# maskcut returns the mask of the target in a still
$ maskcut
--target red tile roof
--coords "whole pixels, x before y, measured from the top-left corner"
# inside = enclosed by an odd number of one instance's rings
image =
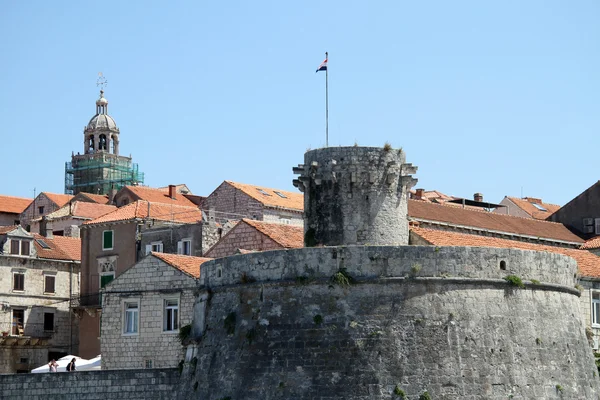
[[[89,193],[81,192],[74,197],[77,198],[85,198],[90,200],[95,203],[102,204],[108,204],[109,199],[107,195],[102,195]]]
[[[152,256],[156,257],[170,265],[189,275],[193,276],[195,278],[200,278],[200,265],[205,262],[213,259],[210,258],[198,257],[183,255],[154,252],[150,252]]]
[[[17,226],[15,225],[10,225],[8,226],[0,226],[0,234],[4,234],[5,233],[10,232],[17,228]]]
[[[0,196],[0,213],[10,213],[19,214],[23,212],[31,203],[32,199],[1,195]]]
[[[178,192],[175,199],[170,198],[167,190],[152,188],[144,186],[125,186],[123,189],[130,191],[139,200],[145,200],[154,203],[172,204],[181,206],[196,207],[196,205],[182,194]]]
[[[586,241],[580,248],[581,249],[589,250],[592,249],[596,249],[600,248],[600,236],[596,236]]]
[[[450,225],[467,227],[523,236],[532,238],[558,241],[576,244],[580,244],[584,241],[567,229],[563,224],[488,212],[453,207],[415,200],[408,200],[408,211],[409,219],[427,221],[433,221]]]
[[[304,231],[302,227],[294,226],[285,224],[271,223],[247,219],[242,219],[242,222],[251,226],[285,248],[300,248],[304,246]]]
[[[139,200],[117,209],[114,211],[90,221],[86,221],[83,225],[97,224],[102,223],[132,220],[137,219],[149,219],[163,221],[169,221],[177,223],[194,223],[202,221],[201,211],[196,207],[184,207],[176,205],[171,205],[159,203],[154,203]]]
[[[258,186],[228,181],[224,181],[228,184],[238,189],[244,193],[268,207],[289,209],[303,212],[304,208],[304,198],[302,193],[290,192],[278,189],[272,189],[262,186]],[[280,193],[283,197],[276,193]]]
[[[53,236],[53,238],[47,238],[41,235],[33,233],[34,243],[36,247],[38,258],[48,259],[81,261],[81,241],[79,238],[75,238],[59,236]],[[51,248],[45,249],[37,240],[42,240]]]
[[[522,199],[513,197],[505,196],[518,207],[535,219],[540,219],[544,220],[560,208],[560,206],[555,204],[543,203],[541,199],[531,198],[526,197]],[[548,211],[541,211],[532,204],[538,204]]]
[[[102,204],[80,201],[76,201],[67,204],[61,208],[47,215],[47,219],[55,219],[69,216],[87,219],[94,219],[116,210],[118,208],[112,205]]]
[[[577,261],[580,275],[587,277],[600,277],[600,257],[584,250],[563,248],[505,239],[446,231],[415,227],[410,227],[411,232],[422,238],[432,245],[441,246],[464,246],[485,247],[510,248],[551,252],[566,255],[573,258]]]
[[[46,192],[41,192],[40,195],[43,194],[50,200],[56,204],[59,208],[63,206],[67,203],[74,197],[73,195],[63,194],[58,194]]]

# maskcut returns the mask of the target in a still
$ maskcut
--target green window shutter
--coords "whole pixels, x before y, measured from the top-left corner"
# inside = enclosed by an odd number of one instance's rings
[[[113,231],[104,231],[103,234],[103,249],[110,249],[114,247],[113,244]]]
[[[100,284],[102,289],[104,287],[114,279],[114,275],[102,275]]]

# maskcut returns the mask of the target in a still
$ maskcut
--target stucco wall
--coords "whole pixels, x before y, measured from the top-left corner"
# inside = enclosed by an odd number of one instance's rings
[[[561,255],[509,249],[465,248],[350,246],[346,247],[302,249],[249,254],[214,260],[203,264],[202,288],[195,310],[194,334],[200,337],[195,375],[184,375],[179,398],[309,399],[391,399],[396,386],[414,400],[426,390],[434,399],[578,398],[598,398],[599,381],[579,309],[579,291],[574,288],[576,264],[573,259]],[[339,285],[331,279],[342,267],[357,281],[349,285]],[[528,285],[521,290],[502,279],[510,274],[521,277]],[[191,389],[196,381],[199,385],[196,392]]]
[[[164,303],[165,299],[179,299],[179,326],[190,324],[193,316],[194,292],[196,285],[195,279],[188,275],[152,256],[148,256],[120,276],[106,287],[103,296],[103,307],[101,348],[103,368],[112,369],[144,368],[146,361],[151,361],[154,368],[175,367],[184,356],[184,350],[178,338],[179,330],[168,332],[163,331]],[[137,334],[124,334],[124,324],[123,317],[124,301],[139,301],[139,330]]]

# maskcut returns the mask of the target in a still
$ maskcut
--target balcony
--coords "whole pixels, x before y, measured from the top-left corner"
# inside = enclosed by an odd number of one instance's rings
[[[52,331],[44,330],[44,323],[25,323],[24,326],[20,324],[5,323],[0,325],[0,346],[27,346],[46,345],[54,332]]]

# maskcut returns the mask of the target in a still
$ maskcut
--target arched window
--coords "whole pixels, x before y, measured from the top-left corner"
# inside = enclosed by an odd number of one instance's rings
[[[107,149],[107,143],[106,136],[105,134],[101,134],[99,137],[99,143],[98,150],[102,150],[106,151]]]
[[[88,148],[89,152],[93,153],[95,149],[94,136],[92,135],[90,135],[88,141]]]

